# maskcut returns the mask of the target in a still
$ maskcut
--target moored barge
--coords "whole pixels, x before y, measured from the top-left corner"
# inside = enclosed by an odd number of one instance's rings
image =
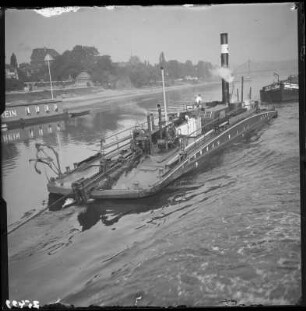
[[[274,75],[277,76],[277,82],[275,82],[269,85],[263,87],[260,91],[260,98],[262,102],[269,103],[278,103],[294,101],[298,101],[299,96],[299,92],[298,77],[293,75],[289,76],[286,80],[279,80],[279,76],[276,72]]]
[[[41,100],[28,103],[10,103],[6,104],[5,111],[2,113],[1,118],[2,127],[13,128],[28,125],[34,124],[41,123],[48,121],[56,120],[61,118],[68,117],[68,111],[64,109],[62,100]]]

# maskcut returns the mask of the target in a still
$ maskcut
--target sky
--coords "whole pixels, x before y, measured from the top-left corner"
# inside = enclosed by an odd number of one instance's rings
[[[49,17],[44,16],[30,9],[7,9],[5,13],[5,45],[6,63],[9,63],[11,54],[15,53],[18,63],[30,62],[30,57],[33,49],[45,47],[54,49],[60,53],[71,49],[76,45],[95,46],[102,55],[110,55],[114,62],[128,61],[131,55],[137,55],[142,61],[146,60],[153,64],[158,63],[159,55],[163,51],[167,61],[173,59],[183,62],[190,59],[195,65],[199,60],[208,61],[214,64],[220,64],[220,33],[224,32],[228,33],[229,47],[229,60],[230,66],[237,65],[244,63],[249,59],[253,61],[273,61],[297,59],[298,48],[297,37],[297,11],[292,9],[294,3],[281,3],[261,4],[236,4],[206,5],[189,7],[179,6],[122,6],[111,9],[104,7],[82,7],[78,10]]]

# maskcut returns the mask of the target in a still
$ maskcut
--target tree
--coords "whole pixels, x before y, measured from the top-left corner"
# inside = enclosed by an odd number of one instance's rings
[[[129,66],[136,66],[140,64],[141,64],[141,62],[138,56],[131,56],[128,63]]]
[[[189,60],[187,60],[184,65],[184,75],[187,76],[195,76],[195,69],[191,61]]]
[[[97,60],[97,57],[99,54],[98,50],[94,47],[90,47],[77,45],[71,51],[67,50],[63,54],[56,57],[54,61],[51,65],[52,73],[52,77],[54,74],[54,78],[58,80],[62,80],[66,79],[70,76],[74,78],[82,71],[86,71],[90,72],[94,71]]]
[[[16,56],[13,52],[10,59],[10,66],[14,68],[17,68],[18,66],[18,65]]]
[[[179,62],[176,60],[171,60],[167,62],[167,70],[170,78],[173,79],[179,79],[181,76],[181,70]]]
[[[211,73],[212,65],[210,63],[202,61],[199,61],[196,67],[197,75],[198,78],[201,79],[210,79],[211,77]]]
[[[115,83],[114,80],[116,80],[115,75],[115,71],[116,71],[111,59],[111,56],[107,55],[102,55],[104,56],[98,56],[97,59],[96,63],[94,67],[91,72],[93,81],[108,85],[111,84],[113,85]]]

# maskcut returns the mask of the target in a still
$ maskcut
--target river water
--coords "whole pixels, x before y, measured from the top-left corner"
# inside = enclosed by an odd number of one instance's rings
[[[184,176],[157,195],[145,199],[120,201],[99,201],[81,206],[73,206],[57,211],[49,211],[46,207],[48,199],[45,174],[50,174],[42,168],[42,174],[37,174],[28,159],[35,158],[35,142],[48,143],[60,151],[60,157],[64,167],[94,154],[99,148],[99,139],[144,121],[147,109],[155,109],[156,103],[162,101],[161,95],[154,95],[138,100],[130,100],[113,103],[106,109],[96,104],[89,115],[54,123],[22,132],[2,132],[2,153],[3,195],[7,203],[9,230],[20,223],[25,223],[8,235],[9,249],[9,281],[10,299],[23,299],[38,300],[41,305],[58,301],[79,306],[99,305],[142,306],[219,306],[241,304],[262,304],[266,305],[295,304],[301,296],[299,146],[298,121],[298,103],[279,104],[278,117],[258,132],[246,136],[225,149],[215,152],[208,161],[195,172]],[[200,92],[205,100],[219,100],[221,91],[219,84],[215,84],[167,93],[168,102],[185,102]],[[251,82],[253,98],[258,100],[260,87],[271,82],[272,73],[264,73],[245,82],[245,97]],[[284,73],[284,79],[289,73]]]

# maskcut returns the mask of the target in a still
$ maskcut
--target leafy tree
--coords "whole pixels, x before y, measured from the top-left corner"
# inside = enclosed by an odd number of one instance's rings
[[[16,56],[13,52],[10,59],[10,66],[14,68],[17,68],[18,66],[18,65]]]
[[[196,67],[196,73],[198,78],[201,79],[210,79],[212,74],[211,73],[212,65],[210,63],[202,61],[199,61]]]
[[[167,62],[167,70],[170,78],[173,79],[179,79],[181,77],[182,73],[181,67],[179,62],[176,60],[171,60]]]
[[[115,67],[112,62],[111,57],[108,55],[104,55],[98,57],[95,65],[93,69],[91,70],[92,76],[93,81],[108,85],[110,84],[113,85],[115,80],[116,80],[115,73]]]
[[[98,50],[94,47],[90,47],[77,45],[71,51],[67,50],[63,54],[56,57],[54,61],[50,64],[53,72],[54,77],[58,80],[62,80],[66,79],[70,76],[74,78],[82,71],[88,71],[90,72],[94,70],[96,62],[96,58],[99,54]]]
[[[184,64],[184,75],[187,76],[195,76],[195,69],[191,61],[189,60],[187,60]]]

